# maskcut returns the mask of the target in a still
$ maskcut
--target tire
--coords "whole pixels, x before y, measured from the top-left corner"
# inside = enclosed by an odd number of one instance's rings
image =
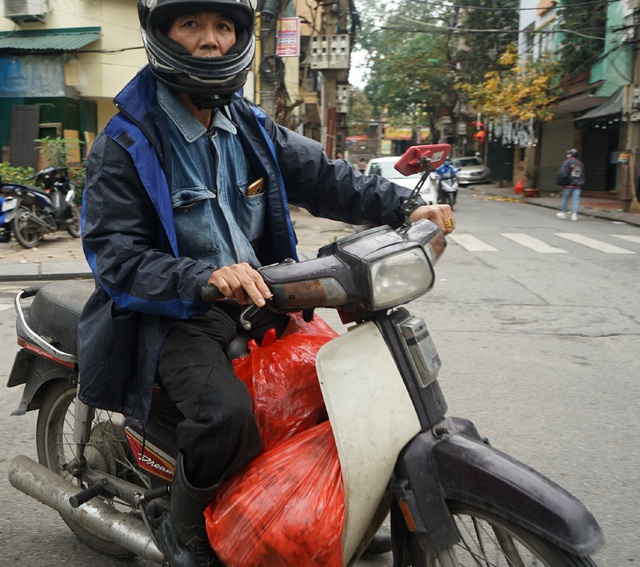
[[[78,238],[81,236],[80,221],[80,213],[76,206],[71,208],[73,217],[72,224],[69,225],[67,229],[68,233],[74,238]]]
[[[40,232],[37,227],[33,226],[31,222],[23,218],[23,215],[31,212],[27,206],[20,206],[12,222],[13,224],[13,231],[16,241],[23,247],[27,249],[33,248],[38,245],[40,238]]]
[[[454,518],[460,538],[459,542],[451,548],[437,554],[437,558],[424,552],[418,544],[415,536],[411,533],[407,543],[413,567],[451,567],[456,564],[465,567],[509,567],[513,565],[524,567],[597,567],[590,557],[582,557],[571,554],[544,540],[526,529],[516,525],[490,512],[463,503],[449,502],[449,508]]]
[[[444,203],[449,205],[451,207],[452,211],[454,210],[455,200],[455,194],[452,192],[446,192],[445,194],[445,198]]]
[[[73,440],[74,416],[76,389],[70,385],[67,380],[58,380],[51,385],[46,393],[37,419],[36,432],[37,453],[40,464],[50,469],[69,481],[77,485],[78,481],[63,469],[63,465],[71,461],[76,455],[75,445]],[[76,521],[66,519],[62,517],[69,528],[88,546],[104,554],[121,559],[132,558],[134,554],[112,542],[92,534]],[[108,412],[101,412],[97,409],[92,428],[103,427],[105,423],[111,423],[112,415]],[[106,501],[111,505],[116,505],[114,501]],[[118,503],[119,507],[123,506],[130,507],[122,503]]]

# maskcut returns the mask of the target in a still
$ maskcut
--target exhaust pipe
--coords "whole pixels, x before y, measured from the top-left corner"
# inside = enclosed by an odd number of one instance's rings
[[[17,489],[57,511],[63,518],[75,521],[95,535],[113,542],[135,554],[158,564],[162,564],[164,557],[143,524],[126,513],[120,512],[98,499],[93,499],[77,508],[71,506],[68,500],[78,492],[78,488],[55,473],[24,455],[20,455],[13,458],[10,464],[8,475],[11,484]]]
[[[43,219],[29,211],[24,213],[28,220],[50,231],[55,231],[56,229],[55,223],[52,225],[48,223]]]

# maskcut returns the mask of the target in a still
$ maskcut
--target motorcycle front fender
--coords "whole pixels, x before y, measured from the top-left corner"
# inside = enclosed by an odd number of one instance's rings
[[[431,431],[419,434],[407,447],[398,461],[397,480],[409,488],[424,527],[424,533],[417,533],[423,548],[435,551],[450,546],[458,539],[446,506],[447,501],[462,502],[496,514],[573,554],[584,556],[593,552],[604,543],[604,535],[594,517],[580,501],[558,485],[526,465],[495,449],[481,439],[472,423],[458,418],[449,418]]]

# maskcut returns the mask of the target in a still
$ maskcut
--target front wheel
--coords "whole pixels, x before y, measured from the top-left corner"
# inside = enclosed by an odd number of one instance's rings
[[[17,211],[15,216],[12,222],[14,235],[18,243],[23,247],[28,249],[36,247],[40,240],[40,230],[33,224],[29,218],[31,212],[28,207],[21,205]]]
[[[456,193],[454,192],[444,192],[444,204],[449,204],[453,212],[456,202]]]
[[[460,540],[455,546],[433,555],[425,553],[420,547],[414,535],[409,535],[408,547],[413,567],[456,567],[460,566],[489,567],[509,567],[513,566],[526,567],[542,566],[551,567],[597,567],[590,557],[580,557],[565,551],[539,537],[526,529],[516,525],[505,519],[490,512],[460,502],[449,502],[449,508],[455,521]]]

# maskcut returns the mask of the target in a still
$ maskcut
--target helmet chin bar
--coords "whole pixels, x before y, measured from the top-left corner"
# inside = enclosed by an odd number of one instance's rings
[[[221,95],[217,95],[205,97],[200,95],[189,93],[191,100],[198,110],[209,109],[215,109],[230,104],[233,96],[233,94]]]

